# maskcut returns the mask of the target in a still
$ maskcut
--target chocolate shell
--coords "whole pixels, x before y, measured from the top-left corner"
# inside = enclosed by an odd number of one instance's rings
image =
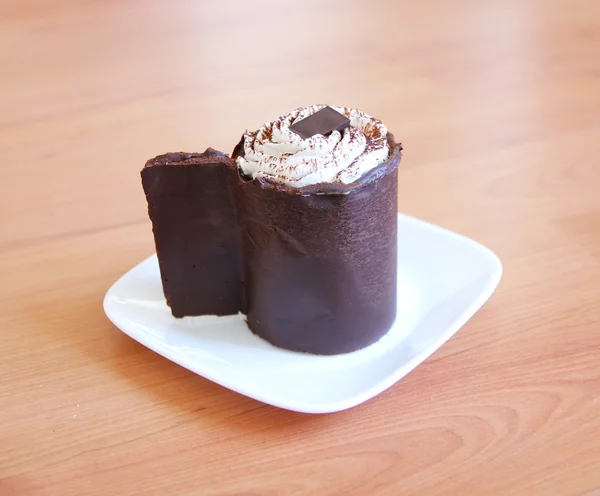
[[[259,179],[248,180],[240,176],[234,183],[239,228],[241,233],[242,263],[247,321],[251,330],[274,345],[285,349],[327,355],[350,352],[366,347],[381,338],[390,328],[396,318],[397,279],[397,169],[401,156],[401,146],[395,143],[392,134],[387,134],[391,152],[389,159],[354,183],[346,185],[319,184],[297,189]],[[243,154],[243,146],[237,145],[232,158]]]

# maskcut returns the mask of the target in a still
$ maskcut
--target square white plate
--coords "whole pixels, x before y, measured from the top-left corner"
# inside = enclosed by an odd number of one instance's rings
[[[488,249],[474,241],[444,229],[404,215],[399,215],[398,244],[398,316],[391,330],[378,342],[360,351],[336,356],[317,356],[278,349],[253,334],[247,327],[243,315],[173,318],[164,300],[156,255],[152,256],[128,272],[109,289],[104,300],[104,308],[107,316],[117,327],[137,341],[172,361],[206,378],[237,392],[278,407],[308,413],[325,413],[343,410],[357,405],[373,397],[391,386],[425,360],[463,326],[493,293],[501,277],[502,267],[498,257]]]

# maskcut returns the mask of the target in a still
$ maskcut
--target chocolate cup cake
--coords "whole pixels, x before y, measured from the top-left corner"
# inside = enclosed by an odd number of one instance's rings
[[[388,133],[389,159],[350,184],[321,183],[298,188],[260,178],[250,179],[240,175],[238,185],[234,190],[241,234],[245,300],[248,325],[253,332],[276,346],[290,350],[329,355],[355,351],[374,343],[389,330],[396,317],[397,280],[397,169],[401,156],[401,145],[396,144],[392,135]],[[233,152],[233,160],[244,156],[243,138]]]
[[[151,219],[165,297],[173,315],[177,317],[204,315],[225,315],[238,313],[242,309],[241,304],[240,244],[236,213],[230,189],[231,178],[237,176],[233,162],[227,155],[210,148],[203,153],[170,153],[158,156],[148,161],[141,173],[143,187],[148,203],[148,212]]]
[[[396,317],[397,283],[397,172],[402,150],[382,122],[355,109],[319,105],[300,108],[253,132],[245,132],[231,157],[209,148],[203,154],[171,153],[149,160],[141,173],[153,230],[165,297],[174,317],[245,313],[250,330],[276,346],[290,350],[326,355],[352,352],[374,343],[390,329]]]

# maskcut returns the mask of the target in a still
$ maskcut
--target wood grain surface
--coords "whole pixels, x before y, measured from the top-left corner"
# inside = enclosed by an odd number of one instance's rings
[[[600,487],[600,3],[596,0],[556,0],[284,1],[0,0],[0,495],[463,495],[594,495]],[[102,310],[102,296],[115,279],[154,250],[138,173],[147,158],[166,151],[200,151],[209,145],[230,152],[241,133],[300,105],[320,102],[354,106],[382,119],[406,147],[398,191],[401,211],[463,233],[491,247],[504,263],[504,278],[491,300],[453,339],[407,377],[376,398],[354,409],[331,415],[302,415],[267,406],[204,380],[135,343],[108,322]]]

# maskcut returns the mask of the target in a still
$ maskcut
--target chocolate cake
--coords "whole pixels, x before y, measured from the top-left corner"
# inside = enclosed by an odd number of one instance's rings
[[[388,135],[391,153],[390,159],[355,183],[347,185],[312,185],[297,189],[258,179],[242,181],[236,192],[243,251],[243,271],[245,283],[247,322],[252,331],[276,346],[287,349],[325,355],[355,351],[375,342],[389,330],[396,317],[397,271],[397,168],[402,148]]]
[[[233,176],[237,176],[231,158],[209,147],[204,153],[170,153],[158,156],[148,161],[141,173],[143,187],[148,203],[148,212],[151,219],[165,297],[174,317],[194,316],[207,314],[218,315],[236,314],[241,310],[241,288],[239,234],[235,210],[230,192],[230,184]]]
[[[202,154],[167,154],[148,161],[141,175],[152,221],[165,296],[174,316],[245,313],[250,330],[274,345],[285,349],[326,355],[351,352],[374,343],[390,329],[396,317],[397,277],[397,172],[402,148],[381,122],[355,109],[318,105],[297,110],[242,136],[231,157],[211,149]]]

